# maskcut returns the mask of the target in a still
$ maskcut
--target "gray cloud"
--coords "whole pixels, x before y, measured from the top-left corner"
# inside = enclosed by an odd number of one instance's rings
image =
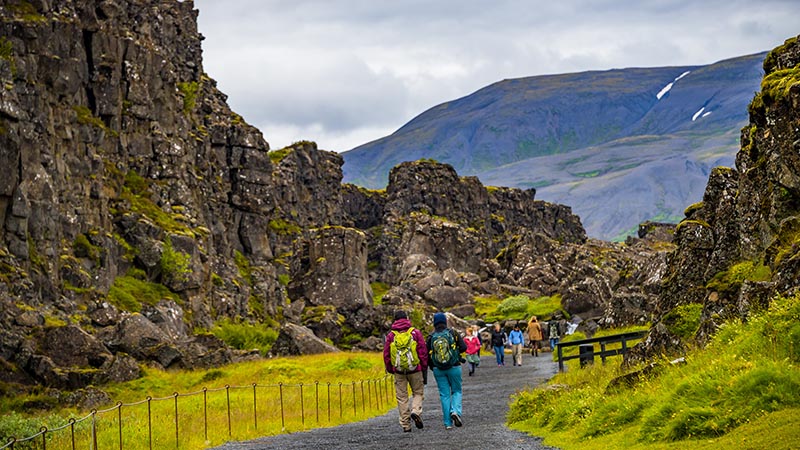
[[[797,34],[796,18],[800,16],[800,3],[792,0],[747,1],[743,0],[641,0],[634,3],[615,0],[584,0],[553,2],[462,0],[379,2],[372,0],[226,0],[194,0],[200,12],[200,31],[207,37],[203,44],[205,69],[228,95],[230,106],[263,131],[274,148],[302,139],[316,140],[323,148],[342,151],[390,133],[418,114],[439,103],[461,97],[501,79],[545,74],[627,67],[705,64],[731,57],[768,50]]]

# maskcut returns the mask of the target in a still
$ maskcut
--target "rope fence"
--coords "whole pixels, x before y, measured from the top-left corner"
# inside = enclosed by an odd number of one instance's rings
[[[379,378],[340,383],[284,384],[254,384],[243,386],[226,385],[220,388],[211,389],[204,387],[199,391],[156,398],[149,396],[145,399],[134,403],[117,402],[114,406],[101,410],[94,409],[87,415],[77,419],[72,417],[62,426],[50,429],[43,425],[37,434],[23,438],[10,438],[6,443],[0,443],[0,450],[57,449],[135,449],[202,448],[212,443],[208,434],[213,431],[212,440],[244,439],[305,429],[307,421],[319,425],[328,425],[365,417],[367,413],[387,407],[394,396],[394,382],[390,375]]]

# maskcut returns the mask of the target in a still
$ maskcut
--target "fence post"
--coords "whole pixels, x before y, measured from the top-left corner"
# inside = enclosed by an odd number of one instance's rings
[[[68,423],[69,421],[71,432],[71,438],[72,450],[75,450],[75,433],[74,428],[75,422],[76,422],[74,418],[69,418]]]
[[[175,424],[175,427],[176,449],[179,448],[179,427],[178,404],[178,399],[179,393],[175,392],[173,393],[174,399]]]
[[[360,384],[361,386],[362,406],[362,413],[365,413],[366,409],[365,408],[366,406],[364,392],[364,380],[361,380]]]
[[[343,392],[342,387],[343,386],[342,382],[339,382],[339,404],[340,416],[340,420],[343,416],[343,400],[342,396]]]
[[[331,404],[330,389],[331,383],[327,381],[327,414],[328,422],[330,422],[331,416]]]
[[[97,438],[96,423],[96,416],[97,412],[96,408],[91,410],[92,420],[91,430],[92,448],[94,450],[98,450]]]
[[[352,383],[353,407],[354,415],[354,417],[357,413],[356,404],[356,383],[354,380]]]
[[[315,405],[316,413],[316,422],[319,423],[319,382],[315,380],[315,397],[316,407]]]
[[[40,429],[40,433],[42,433],[42,446],[43,450],[46,450],[46,438],[47,430],[48,430],[46,426],[41,426]]]
[[[207,443],[208,439],[208,429],[207,406],[207,388],[203,386],[202,392],[203,390],[203,400],[204,422],[204,439]]]
[[[254,429],[257,430],[257,394],[256,392],[257,384],[255,383],[252,384],[253,388],[253,398],[254,418]]]
[[[152,398],[151,396],[147,396],[146,401],[147,399],[148,419],[148,427],[149,445],[149,449],[152,450],[152,432],[151,411],[151,404]]]
[[[120,400],[117,404],[118,408],[118,419],[119,441],[119,449],[122,450],[123,448],[123,443],[122,422],[122,415],[121,410],[123,405],[121,401]]]
[[[230,385],[226,384],[225,387],[226,391],[226,395],[227,413],[228,423],[229,437],[232,437],[231,420],[230,395]]]
[[[304,418],[304,404],[303,387],[303,383],[299,383],[300,392],[301,412],[301,423],[304,429],[304,423],[305,425]]]
[[[282,390],[283,383],[279,381],[280,404],[282,430],[285,430],[284,405],[283,400],[283,388]]]

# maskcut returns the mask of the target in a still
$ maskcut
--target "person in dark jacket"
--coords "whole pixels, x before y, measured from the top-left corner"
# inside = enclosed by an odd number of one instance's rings
[[[446,315],[440,311],[433,316],[434,333],[428,336],[426,343],[429,352],[433,352],[434,340],[438,333],[449,332],[455,347],[453,351],[458,352],[451,367],[439,367],[436,363],[436,359],[430,359],[439,392],[444,424],[446,429],[451,429],[454,425],[458,427],[462,426],[462,386],[461,353],[466,352],[467,346],[463,339],[453,330],[448,328]]]
[[[424,426],[421,418],[424,395],[424,385],[427,384],[428,352],[424,338],[421,331],[417,329],[411,330],[411,337],[416,343],[416,351],[419,361],[418,366],[403,370],[397,369],[390,350],[397,333],[404,333],[413,328],[406,311],[397,311],[394,315],[394,321],[389,332],[386,337],[383,353],[385,368],[388,373],[394,374],[396,396],[399,414],[399,420],[404,432],[411,432],[411,420],[419,430]],[[409,385],[411,387],[412,397],[410,408],[408,390]]]
[[[508,341],[508,337],[501,327],[500,323],[495,323],[494,328],[491,334],[490,342],[495,354],[498,367],[499,366],[504,366],[504,348]]]

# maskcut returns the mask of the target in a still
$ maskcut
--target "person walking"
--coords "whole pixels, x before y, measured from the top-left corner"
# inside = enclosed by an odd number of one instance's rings
[[[434,332],[427,338],[426,343],[429,353],[429,359],[438,387],[443,416],[443,422],[446,429],[451,429],[454,425],[458,427],[462,426],[462,373],[460,365],[462,360],[460,354],[466,351],[467,347],[463,339],[453,330],[447,327],[447,319],[445,313],[438,312],[433,316]]]
[[[406,312],[400,310],[395,312],[391,331],[387,334],[384,346],[383,354],[386,371],[394,375],[396,396],[398,407],[400,424],[404,432],[411,432],[411,420],[418,429],[423,429],[422,410],[424,395],[424,386],[427,382],[428,352],[425,340],[421,331],[413,327]],[[412,396],[410,408],[408,389],[410,385]]]
[[[497,365],[500,366],[504,366],[504,350],[505,346],[508,341],[508,337],[506,335],[502,330],[499,322],[495,322],[493,332],[492,330],[490,341],[496,357]]]
[[[527,325],[527,331],[529,343],[531,347],[531,356],[538,357],[540,346],[540,342],[543,338],[542,329],[541,325],[538,321],[536,316],[532,316]]]
[[[524,344],[524,336],[522,332],[518,323],[516,323],[513,328],[508,338],[512,348],[513,366],[522,366],[522,355]]]
[[[558,320],[553,318],[548,322],[549,334],[549,340],[552,353],[556,351],[556,346],[559,342],[560,338],[560,333]]]
[[[481,341],[476,326],[469,326],[466,330],[466,335],[464,339],[466,346],[466,359],[469,365],[468,375],[472,376],[480,363],[480,355]]]

